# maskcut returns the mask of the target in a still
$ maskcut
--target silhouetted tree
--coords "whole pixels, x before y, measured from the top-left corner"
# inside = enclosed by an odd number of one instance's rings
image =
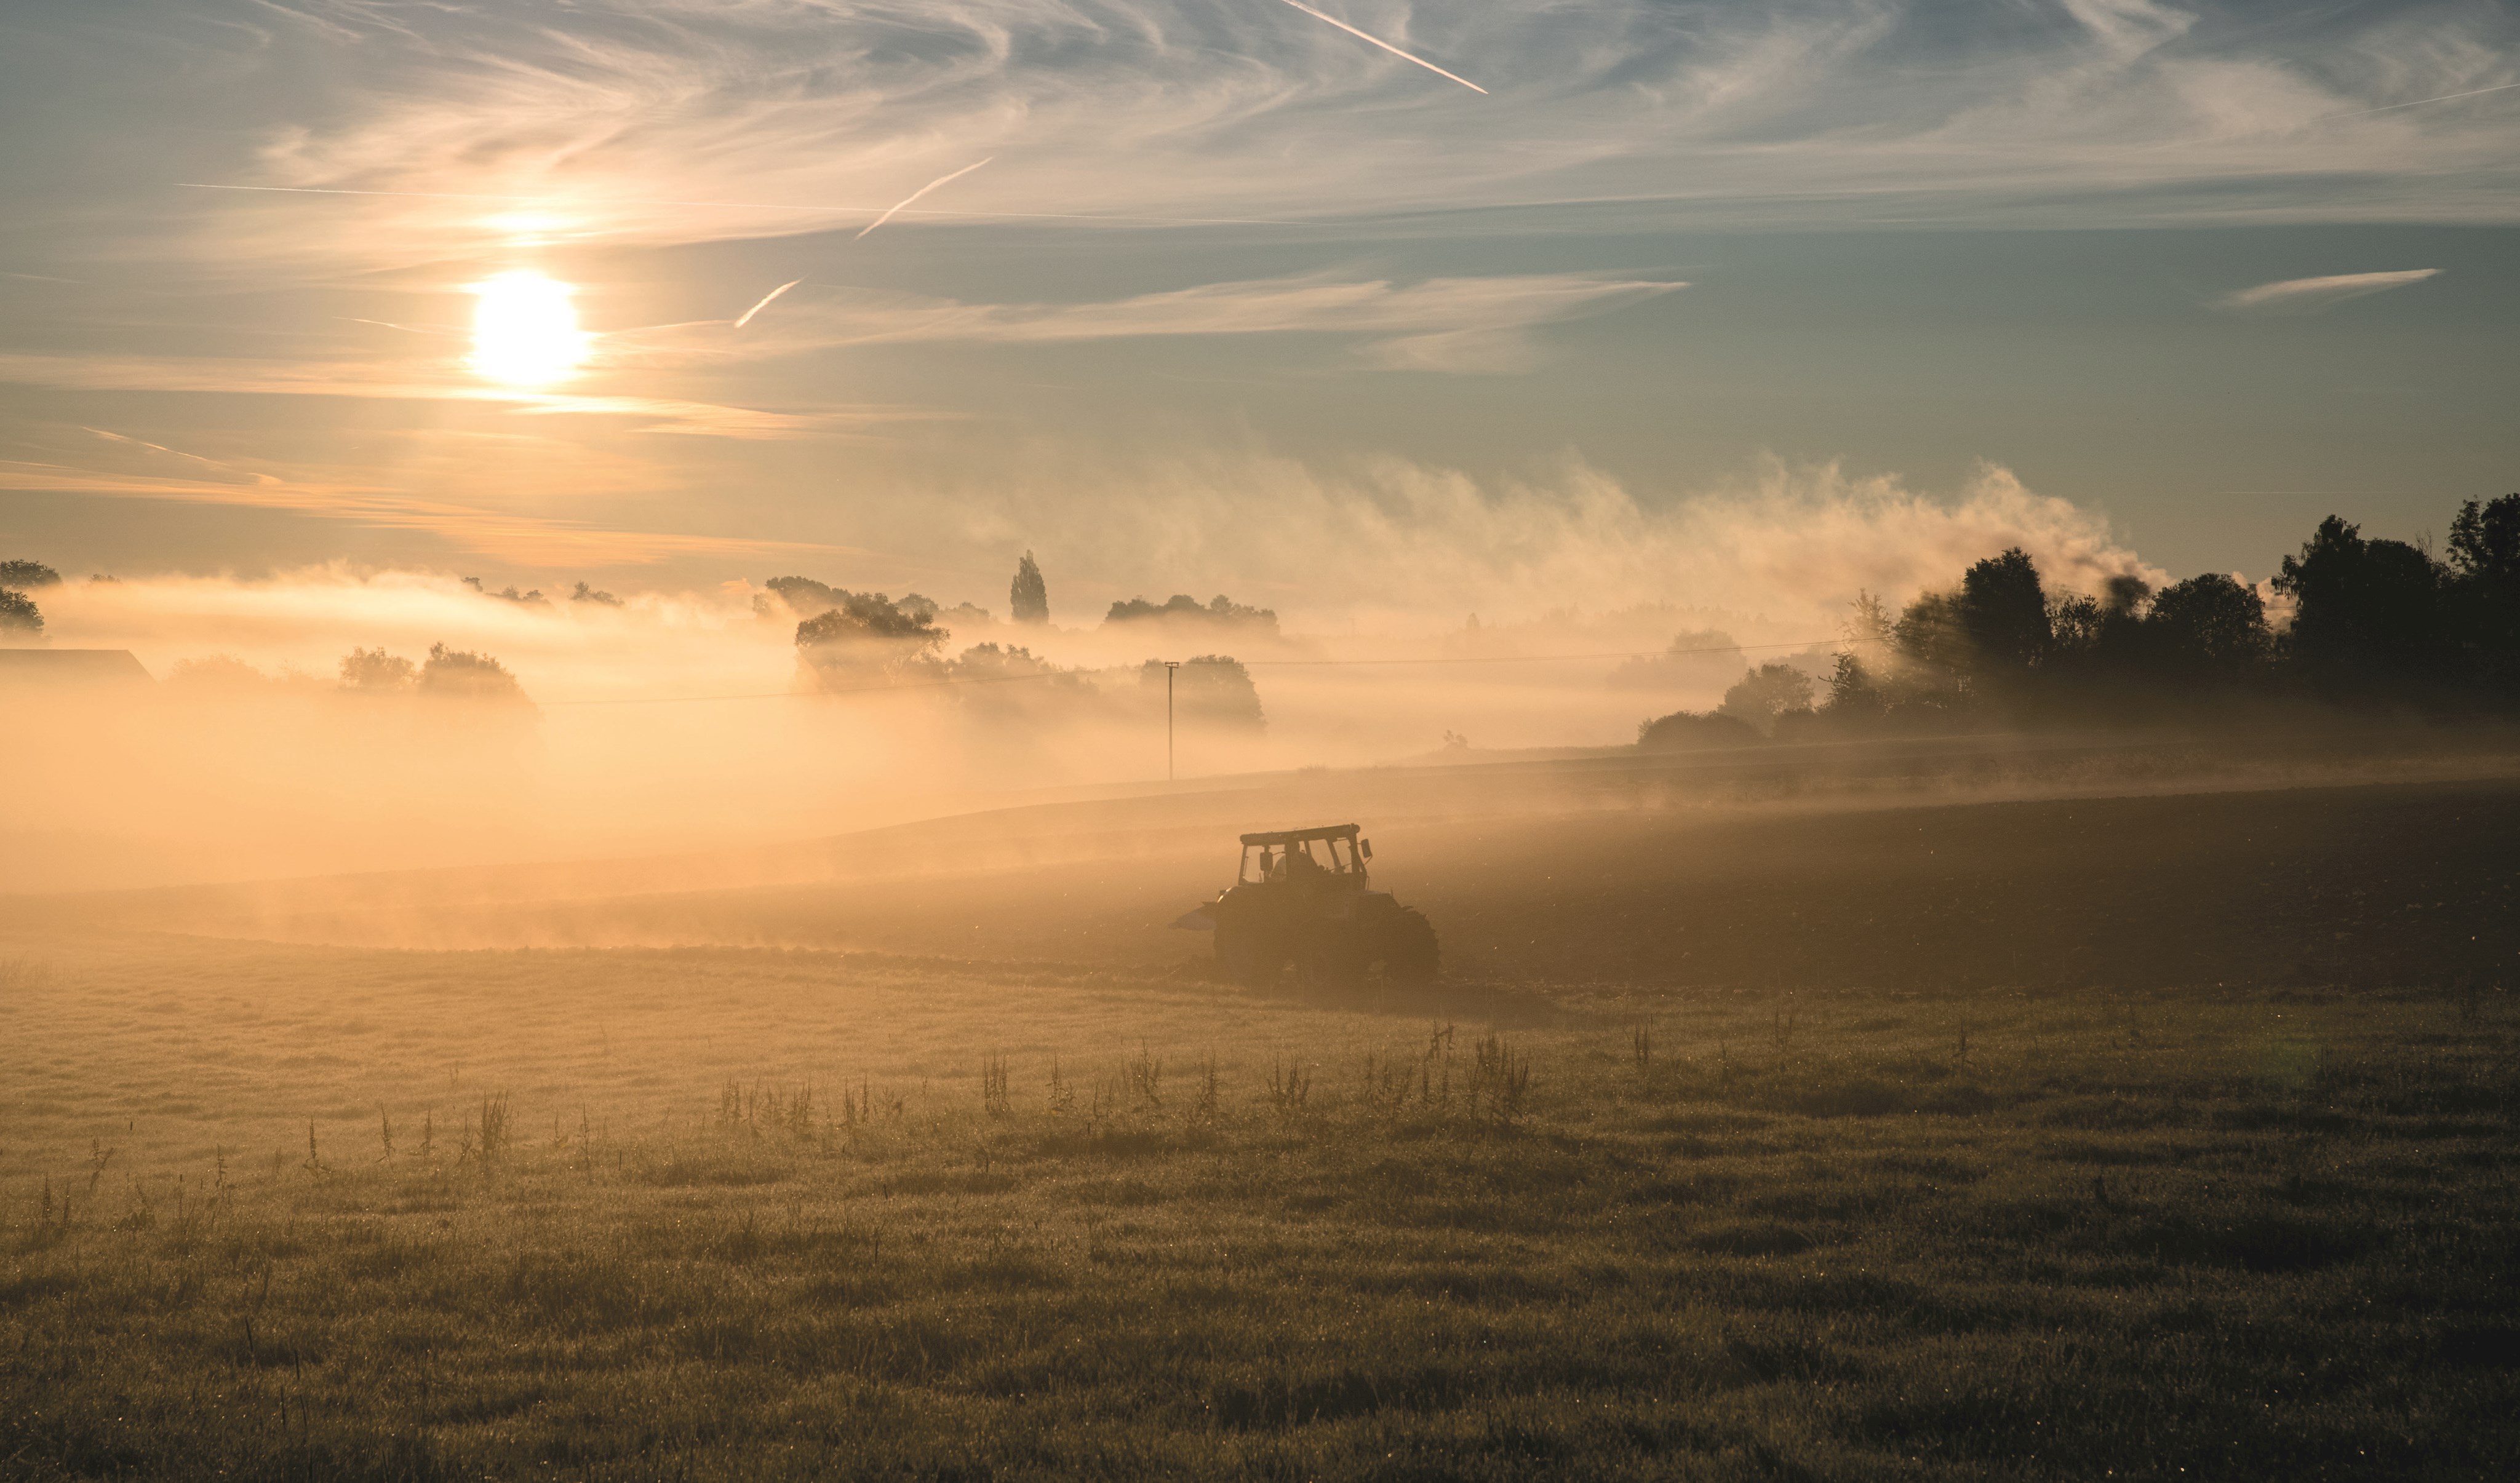
[[[2465,502],[2452,523],[2449,544],[2452,565],[2462,580],[2474,581],[2501,595],[2520,600],[2520,493],[2513,493],[2482,506],[2475,499]]]
[[[2132,666],[2142,617],[2152,596],[2149,584],[2139,577],[2124,574],[2108,578],[2099,597],[2064,593],[2049,600],[2048,665],[2069,679],[2092,679]]]
[[[2166,588],[2154,598],[2140,627],[2147,669],[2163,681],[2189,687],[2241,685],[2257,679],[2272,653],[2273,645],[2260,594],[2227,575],[2209,572]]]
[[[1908,604],[1891,629],[1898,653],[1917,684],[1931,688],[1956,690],[1963,686],[1971,670],[1969,642],[1955,594],[1926,592]]]
[[[2506,703],[2520,701],[2520,494],[2510,494],[2481,506],[2474,500],[2465,503],[2452,524],[2449,542],[2450,563],[2453,576],[2452,598],[2460,644],[2468,652],[2468,667],[2490,694]]]
[[[2015,682],[2046,660],[2051,638],[2048,601],[2034,562],[2017,547],[1977,562],[1966,571],[1954,605],[1958,624],[1966,641],[1965,667],[1977,677],[2000,682]]]
[[[2333,515],[2324,519],[2298,556],[2285,557],[2272,585],[2297,605],[2284,644],[2289,662],[2314,689],[2335,699],[2401,698],[2443,679],[2449,651],[2443,631],[2445,571],[2426,552],[2405,542],[2362,538],[2358,527]]]
[[[418,670],[411,660],[389,653],[381,647],[375,650],[355,649],[339,662],[340,687],[344,690],[369,695],[397,694],[409,691],[417,682]]]
[[[574,603],[582,603],[620,607],[623,602],[610,592],[594,589],[586,582],[581,580],[576,583],[569,600]]]
[[[1868,665],[1856,652],[1837,654],[1822,710],[1831,721],[1858,728],[1877,723],[1887,712],[1887,701]]]
[[[1010,607],[1012,620],[1018,624],[1045,625],[1049,622],[1049,606],[1045,578],[1031,552],[1027,550],[1020,560],[1011,584]]]
[[[11,560],[0,562],[0,587],[25,593],[60,584],[62,579],[56,570],[43,563],[28,560]]]
[[[44,620],[38,606],[22,592],[0,588],[0,636],[40,637],[44,630]]]

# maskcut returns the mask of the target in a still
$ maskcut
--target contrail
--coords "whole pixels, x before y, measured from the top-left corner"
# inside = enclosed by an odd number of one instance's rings
[[[2325,115],[2311,121],[2367,114],[2507,90],[2520,86],[2520,82],[2499,85],[2368,109]]]
[[[1284,0],[1291,6],[1395,55],[1484,95],[1487,90],[1423,59],[1416,56],[1296,0]]]
[[[764,308],[800,284],[801,279],[782,284],[765,295],[734,323],[734,329],[742,329]]]
[[[394,329],[400,332],[428,336],[445,336],[461,334],[462,332],[440,328],[413,327],[390,322],[348,316],[333,316],[342,322],[357,323]]]
[[[922,197],[938,188],[990,162],[995,157],[991,157],[932,181],[884,211],[858,234],[854,240],[861,239]]]
[[[574,202],[557,200],[550,195],[369,190],[181,182],[175,188],[236,192],[440,200],[529,202],[557,206],[579,205],[590,207],[648,206],[773,210],[814,213],[855,214],[876,209],[872,205],[610,198]],[[1017,220],[1069,220],[1145,223],[1163,225],[1228,225],[1327,226],[1327,221],[1296,218],[1185,218],[1134,214],[1024,212],[967,210],[923,211],[913,209],[908,214],[940,214],[975,218]],[[906,208],[897,202],[889,211],[900,212]]]

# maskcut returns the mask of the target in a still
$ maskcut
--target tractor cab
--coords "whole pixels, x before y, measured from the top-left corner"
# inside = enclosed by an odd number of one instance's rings
[[[1293,884],[1361,891],[1369,886],[1367,864],[1372,856],[1371,841],[1360,838],[1358,826],[1352,824],[1322,829],[1245,833],[1240,836],[1242,851],[1237,885]]]

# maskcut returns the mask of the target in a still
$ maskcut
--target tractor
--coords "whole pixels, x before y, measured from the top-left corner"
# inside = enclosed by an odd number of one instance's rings
[[[1355,985],[1378,966],[1388,981],[1418,986],[1433,980],[1439,964],[1435,930],[1419,911],[1401,907],[1389,892],[1371,890],[1367,868],[1373,851],[1355,824],[1313,829],[1244,833],[1237,881],[1212,901],[1174,922],[1177,927],[1213,930],[1216,962],[1226,977],[1254,988],[1273,986],[1290,966],[1300,980],[1329,986]]]

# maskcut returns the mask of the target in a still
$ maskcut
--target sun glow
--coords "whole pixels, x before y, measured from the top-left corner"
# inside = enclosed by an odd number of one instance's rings
[[[576,312],[570,301],[573,288],[534,272],[521,270],[501,274],[470,287],[476,297],[473,325],[473,349],[468,365],[480,377],[509,385],[540,387],[574,375],[586,355],[590,337],[579,329]]]

